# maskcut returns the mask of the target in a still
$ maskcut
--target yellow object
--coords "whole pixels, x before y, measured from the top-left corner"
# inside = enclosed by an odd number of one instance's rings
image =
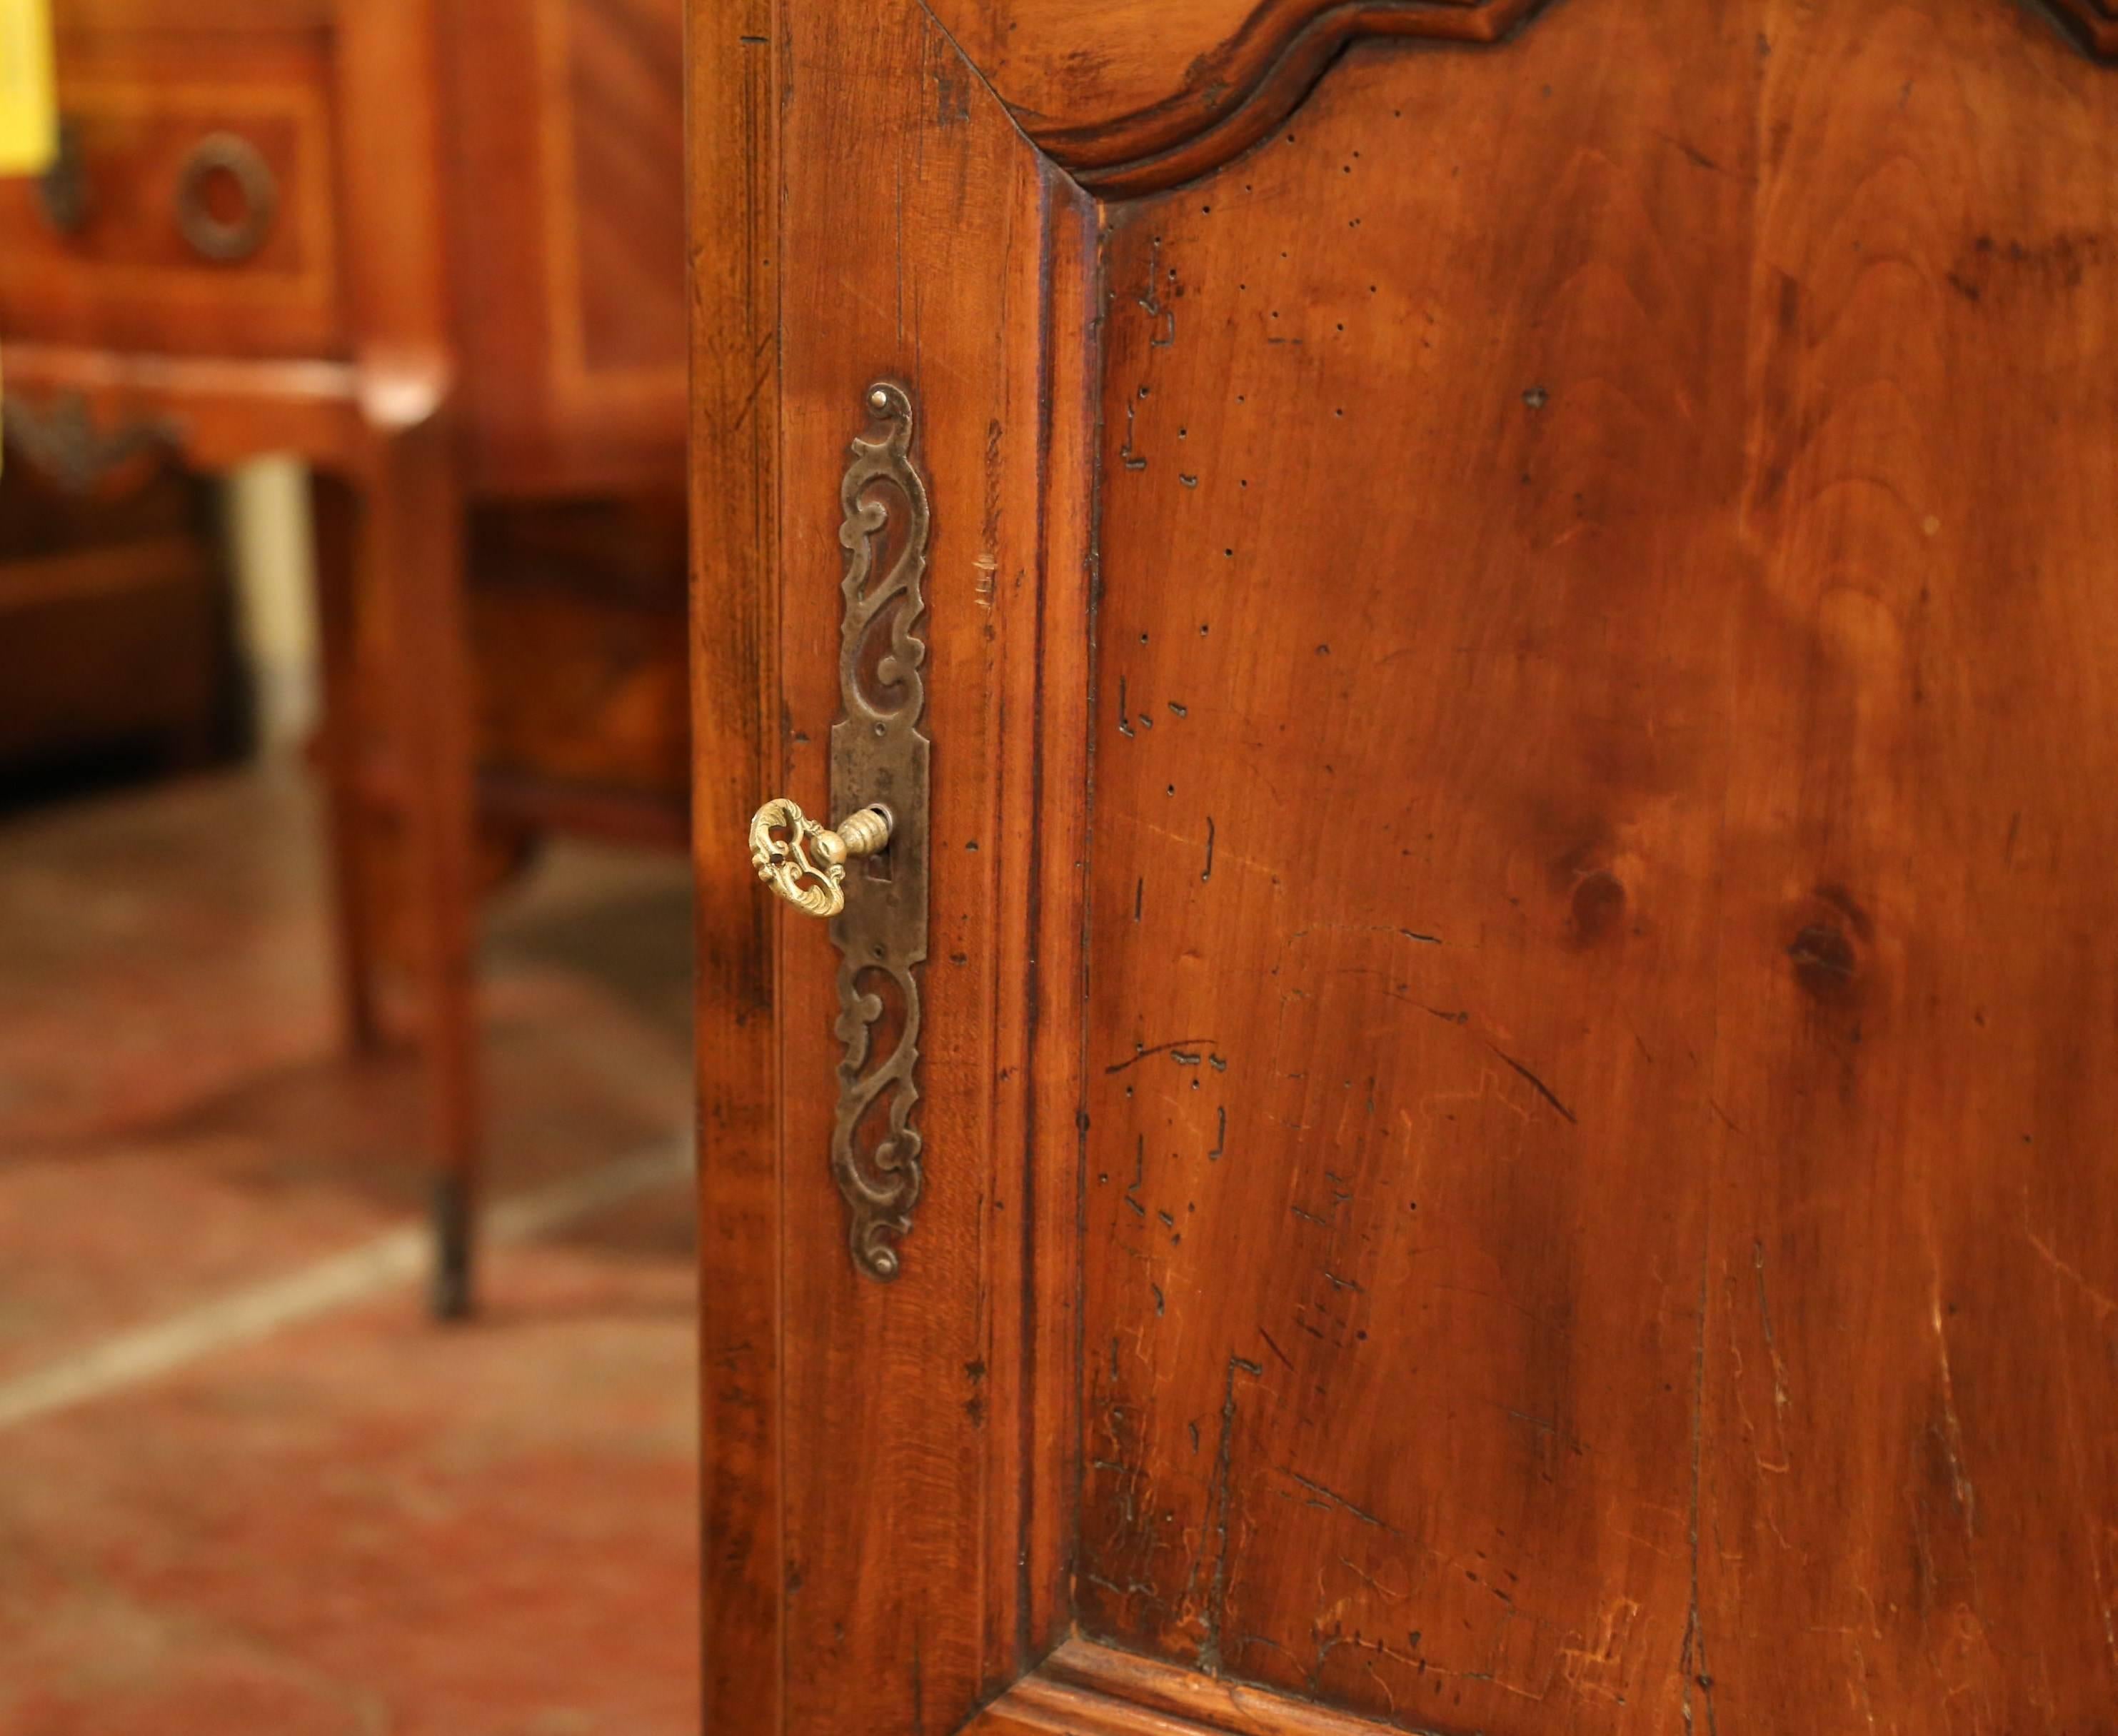
[[[50,164],[56,150],[57,127],[49,0],[0,0],[0,175],[32,175],[43,173]]]
[[[0,176],[40,174],[50,166],[57,152],[58,136],[52,35],[48,0],[0,0]]]

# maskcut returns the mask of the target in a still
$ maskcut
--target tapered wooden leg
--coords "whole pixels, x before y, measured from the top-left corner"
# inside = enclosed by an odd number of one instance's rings
[[[462,494],[451,442],[438,419],[387,440],[371,481],[364,554],[387,615],[391,705],[387,733],[404,806],[412,924],[419,947],[435,1173],[433,1220],[437,1246],[431,1306],[438,1317],[456,1318],[470,1311],[480,1127],[474,982],[475,927],[473,699],[467,633]]]
[[[370,882],[371,822],[361,789],[362,727],[358,660],[357,599],[361,512],[355,491],[340,478],[319,474],[312,479],[311,493],[316,561],[322,697],[317,753],[327,803],[339,993],[345,1039],[355,1050],[372,1051],[382,1040],[375,997],[372,890]]]

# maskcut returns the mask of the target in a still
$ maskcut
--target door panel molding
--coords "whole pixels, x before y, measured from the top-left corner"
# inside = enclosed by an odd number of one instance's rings
[[[1066,1641],[1044,1662],[965,1725],[961,1736],[1376,1736],[1376,1724],[1286,1696],[1127,1653],[1076,1636]]]
[[[1002,8],[970,0],[932,0],[932,8],[978,76],[991,85],[1029,139],[1084,187],[1107,197],[1131,197],[1165,189],[1210,173],[1255,144],[1295,112],[1343,49],[1362,37],[1393,37],[1471,47],[1500,44],[1534,20],[1549,0],[1192,0],[1154,8],[1131,8],[1115,0],[1028,0]],[[2118,59],[2118,4],[2113,0],[1995,0],[2044,7],[2089,54]]]
[[[778,248],[777,58],[770,44],[776,0],[735,0],[715,11],[729,47],[687,56],[687,223],[691,234],[719,238],[711,252],[694,249],[690,399],[693,826],[698,1008],[714,1039],[696,1045],[701,1270],[711,1276],[712,1312],[700,1323],[703,1698],[709,1729],[758,1732],[783,1729],[784,1550],[780,1506],[783,1283],[775,1007],[778,978],[774,921],[746,858],[728,840],[784,770],[778,716]]]
[[[989,81],[1034,143],[1085,187],[1108,197],[1131,196],[1171,187],[1214,170],[1256,142],[1297,108],[1340,51],[1359,36],[1391,36],[1472,46],[1496,44],[1542,8],[1547,0],[1194,0],[1171,8],[1086,7],[1060,0],[1006,8],[1006,35],[990,37],[968,0],[937,0],[935,7],[972,66]],[[1093,30],[1098,49],[1084,53],[1081,39]],[[1001,9],[978,8],[991,21],[1002,20]]]
[[[2049,0],[2051,6],[2086,50],[2102,59],[2118,58],[2118,7],[2110,0]]]

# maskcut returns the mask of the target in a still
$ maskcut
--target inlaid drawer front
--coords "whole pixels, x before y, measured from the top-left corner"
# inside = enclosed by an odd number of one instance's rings
[[[0,181],[0,337],[208,354],[312,354],[333,349],[341,332],[334,239],[327,62],[320,48],[276,41],[247,53],[239,42],[207,67],[196,53],[102,44],[70,59],[61,39],[62,146],[56,166],[38,182]]]

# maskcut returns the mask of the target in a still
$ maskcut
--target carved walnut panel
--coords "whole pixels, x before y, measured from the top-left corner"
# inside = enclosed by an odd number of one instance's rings
[[[2111,1702],[2105,1627],[2118,1507],[2108,1309],[2079,1285],[2118,1246],[2106,1205],[2081,1215],[2117,1093],[2107,883],[2118,738],[2102,706],[2117,373],[2118,84],[2012,6],[1620,5],[1574,0],[1496,47],[1358,45],[1257,150],[1174,192],[1108,209],[1088,1102],[1080,1618],[1090,1635],[1422,1729],[1593,1731],[2096,1727]]]

